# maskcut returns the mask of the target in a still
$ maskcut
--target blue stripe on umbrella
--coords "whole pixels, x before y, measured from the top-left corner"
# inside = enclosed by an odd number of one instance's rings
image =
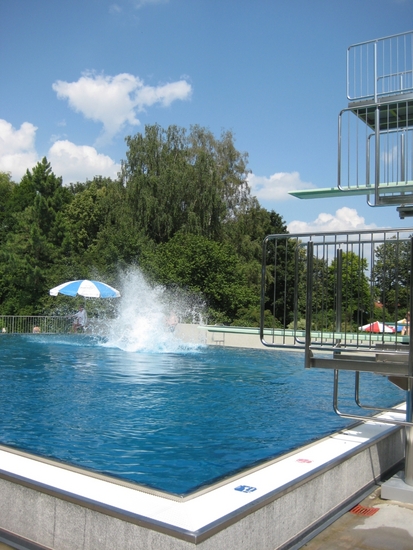
[[[94,297],[109,298],[120,297],[120,292],[109,285],[98,281],[80,280],[76,281],[69,281],[51,289],[49,293],[54,296],[62,294],[74,297],[78,295],[85,297]]]

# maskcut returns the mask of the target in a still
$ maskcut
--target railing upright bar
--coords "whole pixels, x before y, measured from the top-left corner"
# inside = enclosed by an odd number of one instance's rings
[[[311,364],[311,338],[312,316],[312,300],[313,278],[313,265],[314,245],[313,241],[310,240],[307,245],[307,288],[306,311],[306,319],[305,342],[305,368],[310,368]]]

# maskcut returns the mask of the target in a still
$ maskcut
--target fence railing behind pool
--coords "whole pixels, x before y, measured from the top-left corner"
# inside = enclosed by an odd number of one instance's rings
[[[29,334],[34,333],[57,334],[69,333],[72,329],[73,318],[65,316],[24,316],[0,315],[0,334]]]

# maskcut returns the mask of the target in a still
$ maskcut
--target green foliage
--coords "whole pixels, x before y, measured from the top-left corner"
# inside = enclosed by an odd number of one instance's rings
[[[176,284],[193,292],[202,295],[206,301],[211,318],[215,321],[226,322],[232,322],[239,310],[250,307],[258,298],[245,282],[244,269],[238,257],[229,245],[211,240],[201,236],[179,233],[166,243],[158,246],[152,260],[151,270],[159,282],[165,285]]]
[[[59,234],[58,226],[62,224],[57,212],[70,201],[70,195],[67,189],[63,189],[61,179],[56,177],[52,172],[50,165],[45,158],[36,165],[32,172],[27,171],[20,185],[14,186],[8,203],[13,219],[14,232],[9,232],[0,249],[0,269],[2,285],[1,298],[1,311],[9,313],[33,314],[39,312],[41,299],[47,293],[47,272],[55,260],[58,254],[58,240],[55,236]]]
[[[236,150],[232,132],[223,132],[218,139],[209,130],[194,125],[188,130],[173,125],[164,130],[157,125],[148,125],[144,133],[127,138],[127,152],[118,181],[100,177],[63,187],[61,178],[54,174],[49,162],[44,158],[25,174],[19,183],[12,182],[8,174],[0,173],[0,312],[4,314],[34,314],[54,311],[56,300],[48,295],[49,289],[67,280],[96,276],[113,283],[119,270],[136,264],[155,281],[172,288],[186,289],[199,301],[207,301],[210,322],[259,324],[261,245],[266,234],[287,231],[284,222],[278,214],[266,211],[251,194],[247,182],[247,155]],[[271,313],[267,313],[269,326],[279,323]]]
[[[146,125],[145,135],[139,134],[126,138],[128,147],[127,160],[122,163],[122,182],[127,191],[127,199],[135,213],[137,228],[144,231],[149,238],[156,243],[165,243],[179,231],[203,236],[217,240],[222,236],[222,224],[233,216],[239,205],[250,193],[246,180],[246,157],[238,152],[234,147],[232,134],[228,132],[222,135],[221,140],[216,140],[210,132],[198,126],[192,127],[188,135],[185,129],[171,126],[165,131],[157,125]]]
[[[251,327],[259,327],[261,323],[261,308],[256,306],[252,306],[249,308],[242,308],[239,310],[237,318],[232,322],[232,326]],[[281,328],[282,324],[278,320],[274,318],[270,310],[264,310],[264,328]]]
[[[406,241],[388,241],[376,248],[375,255],[375,263],[372,274],[374,289],[374,299],[382,304],[386,311],[393,315],[396,310],[407,311],[409,308],[409,302],[410,298],[409,294],[411,271],[410,273],[411,244],[410,240]]]
[[[287,239],[281,239],[277,241],[269,241],[267,248],[267,255],[265,259],[267,266],[266,296],[265,309],[269,309],[272,313],[274,317],[280,321],[282,326],[285,327],[293,321],[294,313],[294,301],[297,288],[301,288],[305,281],[305,271],[300,269],[297,276],[295,268],[296,255],[298,244],[295,240]],[[301,259],[305,260],[305,256]]]
[[[13,222],[13,218],[11,212],[11,200],[16,185],[12,182],[10,173],[0,172],[0,244],[4,242],[8,234],[12,230]]]

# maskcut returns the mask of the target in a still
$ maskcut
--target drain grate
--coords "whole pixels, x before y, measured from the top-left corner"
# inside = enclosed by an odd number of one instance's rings
[[[358,515],[367,516],[371,516],[378,512],[380,508],[369,507],[363,506],[359,504],[350,510],[351,513]]]

